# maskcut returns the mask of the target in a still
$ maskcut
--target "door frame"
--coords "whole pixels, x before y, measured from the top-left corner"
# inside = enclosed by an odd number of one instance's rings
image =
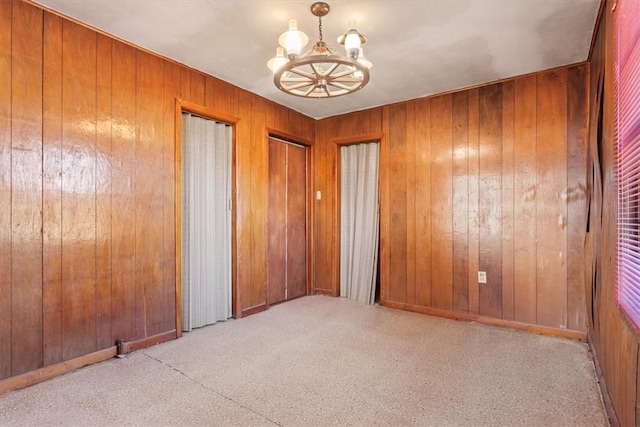
[[[378,186],[379,208],[379,253],[378,257],[380,284],[380,302],[386,300],[387,272],[387,266],[385,262],[387,255],[386,238],[387,232],[383,224],[388,224],[387,217],[387,202],[388,188],[383,187],[383,183],[387,182],[386,171],[382,166],[386,164],[386,142],[384,133],[374,133],[348,138],[332,140],[334,147],[334,156],[336,163],[334,186],[334,193],[336,197],[334,213],[334,230],[332,238],[334,245],[334,257],[332,257],[332,272],[334,279],[332,283],[333,296],[340,297],[340,291],[341,229],[341,147],[366,143],[379,143],[379,178]]]
[[[176,331],[177,337],[182,337],[182,229],[182,117],[182,113],[187,112],[201,117],[230,125],[232,129],[231,148],[231,274],[232,316],[241,316],[241,300],[237,288],[236,272],[237,268],[236,225],[236,217],[235,213],[237,204],[236,183],[236,136],[237,132],[236,124],[241,119],[203,106],[176,98],[175,109],[175,150],[174,154],[175,188],[175,256],[176,266],[175,273]]]
[[[312,195],[313,187],[312,179],[313,175],[313,160],[314,152],[313,148],[314,142],[273,128],[266,128],[266,144],[268,145],[271,138],[282,140],[283,142],[298,145],[306,148],[306,187],[307,191],[306,198],[306,261],[307,265],[306,284],[306,295],[311,295],[313,291],[313,282],[315,273],[312,252],[314,235],[313,230],[313,199]],[[269,300],[269,283],[265,287],[265,308],[268,309],[270,305]],[[271,280],[268,268],[268,263],[266,265],[267,280]],[[269,231],[265,223],[265,234],[267,237]],[[269,164],[269,150],[267,150],[267,164]],[[269,254],[269,248],[267,245],[267,251],[266,255],[268,260]],[[269,200],[267,203],[267,213],[269,210]]]

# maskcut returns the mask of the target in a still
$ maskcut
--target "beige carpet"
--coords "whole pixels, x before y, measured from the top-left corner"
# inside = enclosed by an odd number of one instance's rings
[[[607,426],[587,345],[576,341],[549,337],[359,304],[345,299],[312,296],[277,305],[264,313],[195,330],[180,339],[131,354],[122,359],[113,359],[31,387],[0,396],[0,426],[197,425],[221,426],[236,425],[328,426],[332,425],[511,426]]]

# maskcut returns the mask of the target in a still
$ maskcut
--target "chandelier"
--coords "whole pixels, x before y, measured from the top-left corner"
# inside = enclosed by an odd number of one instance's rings
[[[354,92],[365,86],[369,80],[369,70],[372,65],[364,56],[361,45],[368,40],[355,29],[355,20],[349,20],[349,27],[346,33],[338,37],[337,42],[345,46],[346,56],[342,55],[323,41],[322,18],[329,13],[330,7],[326,2],[315,2],[310,9],[312,14],[318,18],[319,39],[310,50],[301,54],[309,39],[306,34],[298,30],[296,20],[289,20],[289,30],[283,33],[278,40],[281,47],[277,48],[276,56],[268,61],[267,66],[274,74],[274,84],[285,93],[302,97],[313,98],[327,98],[339,96]]]

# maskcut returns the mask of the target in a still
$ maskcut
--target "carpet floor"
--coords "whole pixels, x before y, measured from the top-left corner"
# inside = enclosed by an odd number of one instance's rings
[[[581,342],[371,306],[339,298],[309,296],[274,306],[270,310],[239,320],[231,320],[185,333],[183,338],[129,354],[124,358],[105,361],[27,388],[0,395],[0,426],[117,426],[121,425],[294,426],[373,425],[414,426],[606,426],[607,422],[587,345]]]

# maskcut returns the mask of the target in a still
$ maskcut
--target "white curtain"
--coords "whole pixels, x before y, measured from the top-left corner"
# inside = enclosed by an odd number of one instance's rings
[[[375,300],[375,288],[377,272],[379,233],[379,200],[378,193],[379,171],[379,143],[374,143],[350,145],[341,147],[341,193],[340,280],[341,296],[367,304],[373,304]]]
[[[231,140],[231,126],[183,112],[182,119],[182,304],[183,308],[182,325],[184,331],[211,324],[231,318]]]

